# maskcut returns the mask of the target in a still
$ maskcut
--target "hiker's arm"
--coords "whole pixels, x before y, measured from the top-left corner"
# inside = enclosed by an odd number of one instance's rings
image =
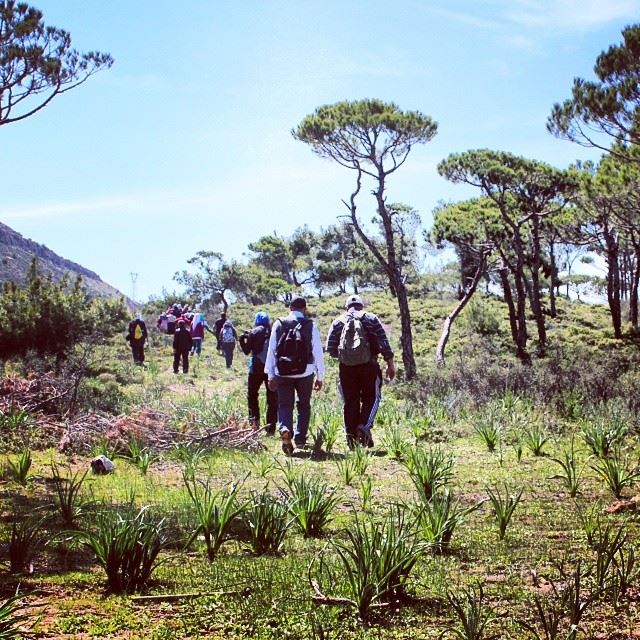
[[[331,327],[329,334],[328,334],[325,348],[327,353],[334,358],[338,358],[338,348],[342,326],[342,322],[334,320]]]
[[[277,343],[277,331],[276,331],[278,320],[274,325],[273,329],[269,338],[269,343],[264,370],[268,377],[268,386],[270,390],[275,391],[277,387],[277,380],[275,379],[276,371],[275,351]]]
[[[389,380],[393,380],[395,377],[396,372],[394,363],[393,356],[386,360],[387,367],[386,368],[386,376]]]

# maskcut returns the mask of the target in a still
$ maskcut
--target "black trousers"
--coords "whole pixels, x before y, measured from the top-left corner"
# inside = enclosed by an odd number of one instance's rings
[[[254,357],[253,367],[253,371],[248,374],[247,395],[249,419],[252,424],[259,427],[260,423],[259,393],[261,386],[264,385],[266,392],[267,407],[266,418],[266,426],[268,431],[274,430],[277,422],[277,392],[269,390],[267,382],[269,377],[264,372],[264,365]]]
[[[134,363],[141,364],[143,363],[145,358],[144,353],[144,339],[137,340],[133,338],[130,341],[130,342]]]
[[[188,349],[184,351],[175,351],[174,356],[173,367],[174,373],[178,373],[180,362],[182,359],[182,365],[183,373],[188,373],[189,365],[189,351]]]
[[[378,410],[381,397],[382,375],[378,362],[372,361],[366,364],[350,366],[339,364],[339,390],[343,400],[344,406],[343,412],[345,429],[348,435],[357,436],[357,426],[363,426],[369,429],[372,427]]]

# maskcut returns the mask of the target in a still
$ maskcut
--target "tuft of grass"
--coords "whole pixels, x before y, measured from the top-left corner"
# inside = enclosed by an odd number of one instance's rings
[[[544,450],[545,445],[549,441],[549,437],[546,433],[542,426],[534,422],[534,423],[527,425],[523,431],[524,441],[527,446],[533,455],[538,457],[545,455]]]
[[[52,477],[55,490],[55,501],[63,522],[67,527],[71,527],[75,526],[77,520],[85,511],[90,501],[81,497],[80,492],[89,470],[72,474],[69,470],[67,475],[63,476],[55,463],[51,463]]]
[[[505,482],[504,489],[504,496],[498,487],[488,488],[486,490],[494,510],[495,518],[498,525],[500,541],[504,539],[508,525],[517,506],[520,501],[524,487],[517,488],[514,493],[510,492],[509,488]]]
[[[625,421],[618,419],[593,418],[591,419],[581,419],[580,424],[581,434],[585,443],[590,449],[595,456],[602,459],[607,458],[617,448],[622,445],[628,430],[628,426]]]
[[[333,517],[333,512],[340,498],[334,489],[330,489],[325,481],[317,477],[307,477],[302,475],[293,478],[288,484],[289,509],[305,538],[315,538],[322,537]]]
[[[438,490],[446,486],[453,477],[454,458],[439,447],[425,449],[418,447],[411,447],[405,465],[422,501],[426,502],[430,500]]]
[[[32,457],[30,449],[26,449],[20,454],[19,454],[15,461],[7,459],[7,467],[10,477],[16,482],[22,486],[26,486],[29,478],[29,474],[32,464]]]
[[[479,416],[475,425],[474,426],[474,430],[480,437],[489,452],[494,452],[501,439],[502,429],[500,424],[497,420],[494,412],[489,412],[487,411]]]
[[[610,490],[617,499],[620,499],[624,490],[633,485],[638,477],[640,477],[640,464],[636,463],[635,466],[631,466],[627,455],[623,455],[619,450],[607,457],[601,459],[595,464],[590,466],[606,483]]]
[[[551,479],[557,479],[561,480],[567,489],[571,498],[575,497],[579,492],[580,484],[585,465],[580,466],[579,468],[575,453],[574,439],[572,438],[569,448],[564,450],[561,457],[550,459],[555,463],[559,465],[561,469],[561,473],[551,477]]]
[[[243,513],[243,518],[248,535],[248,543],[253,554],[257,556],[266,555],[279,555],[283,550],[285,536],[292,522],[288,505],[271,495],[265,487],[262,492],[252,491],[250,501]]]
[[[195,509],[196,517],[196,524],[186,544],[188,548],[198,536],[202,535],[205,542],[208,560],[213,561],[223,543],[231,537],[232,528],[238,517],[242,514],[243,508],[237,501],[237,496],[241,483],[235,483],[230,488],[214,492],[211,488],[209,481],[205,482],[197,480],[185,472],[183,476],[183,480]]]
[[[130,593],[142,589],[147,585],[151,575],[158,563],[158,554],[169,545],[164,518],[160,519],[153,517],[148,507],[143,507],[136,511],[132,502],[123,508],[115,509],[106,504],[96,513],[93,530],[78,533],[77,537],[83,545],[95,554],[99,563],[107,574],[107,590],[112,593]]]
[[[442,638],[451,633],[460,640],[483,640],[496,637],[486,635],[488,626],[496,619],[494,609],[490,607],[486,607],[483,587],[480,583],[477,587],[463,588],[459,594],[451,591],[447,592],[447,600],[458,618],[459,626],[450,626],[438,637]]]
[[[386,606],[405,597],[411,573],[416,563],[426,550],[426,546],[416,538],[414,522],[406,517],[406,510],[399,506],[393,506],[381,522],[366,520],[356,515],[353,524],[345,532],[345,538],[332,538],[329,545],[337,557],[337,563],[328,563],[324,550],[318,557],[317,581],[311,577],[314,559],[309,570],[310,581],[316,594],[314,600],[321,604],[342,604],[354,608],[362,620],[367,620],[373,609]],[[340,584],[347,595],[343,598],[333,598],[323,594],[324,584],[333,589]]]
[[[392,424],[386,428],[382,441],[383,445],[392,459],[401,462],[405,460],[409,449],[409,444],[404,437],[402,430],[398,425]]]
[[[33,621],[30,616],[20,613],[22,595],[17,593],[7,598],[0,602],[0,640],[11,640],[18,639],[23,637],[25,624]]]
[[[32,572],[32,562],[35,556],[51,541],[52,537],[47,531],[44,526],[47,521],[46,516],[36,517],[25,517],[18,514],[14,515],[8,547],[10,573]]]

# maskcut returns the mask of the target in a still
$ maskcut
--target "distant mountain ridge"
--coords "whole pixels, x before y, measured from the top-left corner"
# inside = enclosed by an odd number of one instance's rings
[[[45,246],[26,238],[3,223],[0,223],[0,283],[12,281],[18,284],[24,284],[32,260],[35,256],[38,261],[38,268],[41,273],[49,275],[57,282],[70,272],[72,283],[78,275],[82,276],[83,286],[91,297],[116,297],[125,296],[120,291],[105,282],[94,272],[74,262],[63,258]]]

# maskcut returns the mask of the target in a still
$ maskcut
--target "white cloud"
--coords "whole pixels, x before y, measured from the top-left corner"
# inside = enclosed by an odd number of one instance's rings
[[[540,29],[589,28],[597,27],[617,20],[636,19],[640,13],[640,0],[509,0],[506,6],[505,17],[511,21],[528,28]]]

